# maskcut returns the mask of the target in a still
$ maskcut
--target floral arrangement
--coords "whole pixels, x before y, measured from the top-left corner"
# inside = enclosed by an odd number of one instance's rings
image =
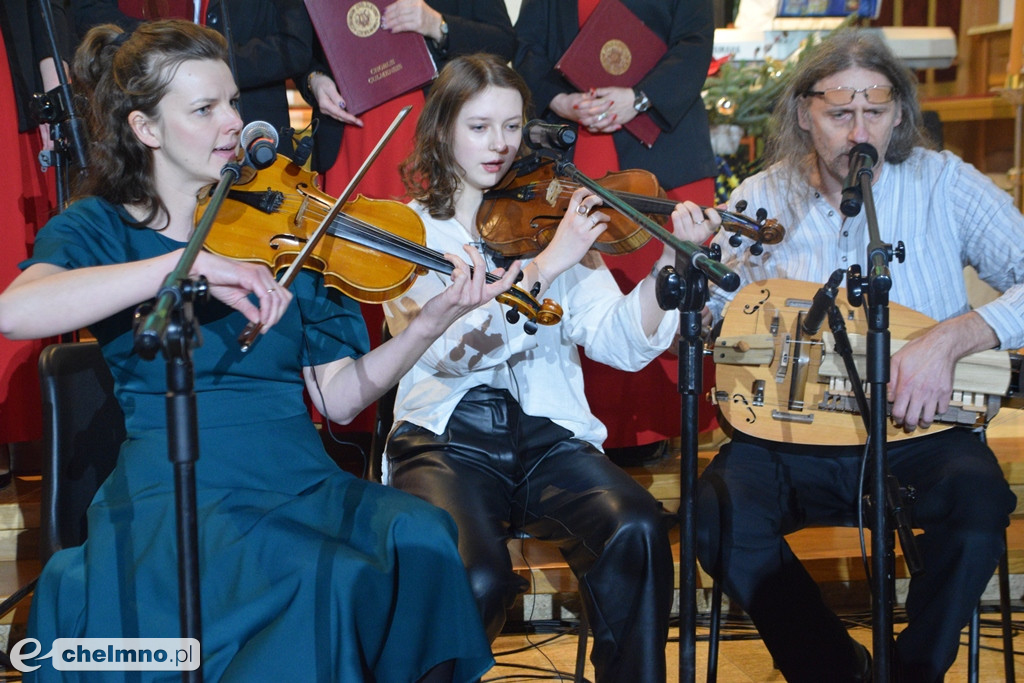
[[[756,62],[734,62],[729,55],[713,62],[702,95],[711,125],[733,125],[741,127],[747,135],[759,136],[763,135],[776,99],[786,83],[787,62],[769,58]]]

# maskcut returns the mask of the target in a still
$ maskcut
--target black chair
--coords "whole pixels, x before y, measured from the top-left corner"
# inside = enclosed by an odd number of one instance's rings
[[[382,482],[382,468],[385,446],[394,421],[394,408],[398,385],[392,387],[378,399],[376,413],[370,446],[370,478],[377,482]],[[574,677],[574,683],[581,683],[585,681],[584,672],[588,649],[589,627],[585,612],[581,608],[579,620],[577,656]],[[386,322],[382,323],[381,344],[392,338]],[[513,532],[515,538],[529,538],[525,534]]]
[[[40,540],[39,557],[42,565],[59,549],[80,545],[86,538],[86,510],[99,487],[113,469],[125,432],[123,414],[113,395],[113,380],[96,342],[51,344],[43,350],[38,363],[42,397],[44,454],[42,469]],[[0,615],[5,614],[33,590],[38,580],[34,579],[0,603]],[[0,654],[0,664],[12,668],[5,652]]]
[[[40,558],[44,561],[60,549],[80,545],[86,538],[86,511],[99,487],[114,468],[125,435],[124,416],[113,394],[113,379],[97,344],[93,342],[51,344],[43,350],[39,362],[42,396],[45,454],[43,460]]]
[[[1015,668],[1013,634],[1014,629],[1009,581],[1009,572],[1008,551],[1006,547],[1006,534],[1004,531],[1004,552],[999,561],[997,570],[1001,629],[1004,663],[1004,683],[1015,683]],[[980,619],[980,605],[975,607],[969,625],[968,652],[968,683],[978,683],[979,677]],[[979,438],[984,442],[988,441],[985,430],[978,430]]]

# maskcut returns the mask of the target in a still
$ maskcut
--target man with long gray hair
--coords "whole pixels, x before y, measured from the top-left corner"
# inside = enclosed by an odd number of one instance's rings
[[[835,270],[864,265],[870,236],[864,210],[849,218],[840,209],[854,159],[871,171],[880,240],[906,244],[906,262],[892,264],[891,300],[940,321],[891,355],[888,389],[892,421],[909,431],[925,430],[947,410],[952,393],[954,364],[965,355],[985,349],[1016,349],[1024,344],[1024,219],[1008,195],[977,170],[951,153],[930,150],[923,130],[915,79],[875,32],[851,28],[821,41],[801,62],[774,112],[767,169],[745,181],[731,196],[730,209],[743,199],[750,206],[767,208],[787,229],[784,241],[760,255],[730,246],[724,232],[716,238],[726,262],[746,283],[776,278],[824,283]],[[737,423],[734,436],[702,475],[698,488],[699,560],[754,622],[783,675],[790,681],[870,681],[873,665],[866,649],[851,638],[840,619],[827,607],[817,587],[783,536],[810,525],[857,525],[858,502],[863,492],[859,475],[864,447],[799,443],[795,428],[784,430],[786,442],[751,436]],[[1016,501],[993,454],[970,429],[955,428],[888,443],[888,466],[901,485],[917,492],[908,510],[924,572],[911,580],[906,605],[908,622],[899,634],[890,667],[898,681],[940,681],[956,656],[960,636],[1004,549],[1004,531]],[[968,264],[1003,295],[976,309],[969,307],[962,271]],[[716,290],[709,305],[718,317],[731,294]],[[855,150],[873,149],[876,160],[863,161]]]

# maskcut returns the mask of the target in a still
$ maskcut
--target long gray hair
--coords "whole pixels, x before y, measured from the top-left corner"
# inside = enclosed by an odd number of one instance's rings
[[[814,149],[810,134],[799,126],[798,115],[801,107],[808,107],[808,98],[803,96],[821,80],[846,69],[859,67],[885,75],[894,86],[893,96],[902,113],[902,121],[895,127],[884,159],[890,163],[898,163],[906,159],[916,146],[930,146],[923,124],[917,97],[917,81],[915,75],[900,62],[876,31],[852,28],[841,30],[811,48],[799,63],[772,114],[769,139],[766,151],[766,163],[787,162],[793,168],[806,168],[814,159]]]

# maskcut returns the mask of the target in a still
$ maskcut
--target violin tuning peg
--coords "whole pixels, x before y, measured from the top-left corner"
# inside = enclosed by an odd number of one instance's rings
[[[748,204],[746,200],[739,200],[736,205],[737,212],[742,213],[746,210]]]
[[[508,322],[513,325],[517,324],[520,318],[520,314],[518,310],[514,308],[510,308],[506,313],[505,317]]]
[[[760,256],[763,252],[763,245],[761,242],[757,242],[750,246],[749,250],[752,255],[756,256]]]
[[[728,241],[730,246],[737,248],[741,246],[742,242],[742,238],[738,234],[734,233],[729,237]]]
[[[766,209],[762,207],[758,209],[755,215],[758,222],[762,223],[767,220],[768,214]]]
[[[538,280],[533,286],[530,291],[530,293],[533,297],[537,297],[539,295],[541,287],[541,282]]]
[[[538,326],[536,322],[532,320],[527,320],[523,326],[524,332],[529,335],[535,334],[538,328]]]

